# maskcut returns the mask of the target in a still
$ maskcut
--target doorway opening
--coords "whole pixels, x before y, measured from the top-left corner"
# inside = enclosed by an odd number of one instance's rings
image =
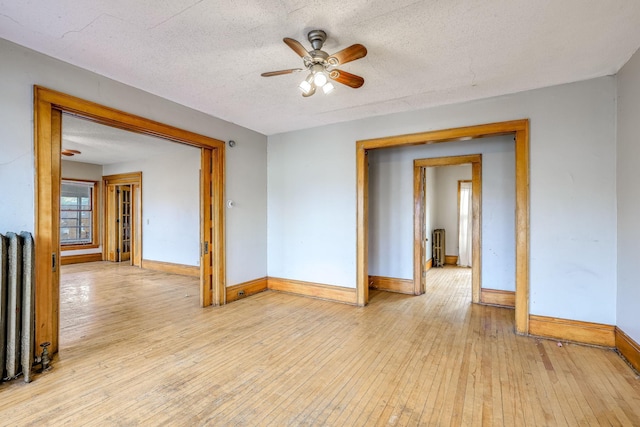
[[[524,119],[511,121],[448,129],[358,141],[356,143],[357,223],[356,242],[356,296],[358,305],[363,306],[367,304],[369,299],[368,285],[369,197],[369,178],[368,153],[372,150],[388,148],[441,143],[454,143],[459,141],[474,140],[489,136],[513,135],[515,144],[515,294],[515,326],[517,334],[529,334],[529,121]]]
[[[458,180],[458,215],[457,215],[458,229],[457,237],[458,241],[458,255],[456,261],[456,265],[463,267],[472,267],[472,258],[473,210],[472,196],[473,198],[472,181],[466,180]]]
[[[224,208],[225,165],[224,142],[127,113],[35,85],[34,89],[35,157],[35,189],[36,201],[35,224],[36,326],[36,346],[48,341],[52,352],[58,351],[60,288],[60,206],[62,113],[66,113],[98,123],[199,148],[201,161],[200,188],[200,306],[220,305],[225,303]],[[131,246],[135,258],[135,246]]]
[[[117,186],[112,186],[114,198],[114,208],[113,216],[107,216],[107,219],[116,219],[111,223],[115,225],[114,229],[109,235],[111,242],[111,246],[115,248],[115,255],[112,261],[117,262],[130,261],[132,251],[132,229],[133,231],[132,222],[134,221],[132,209],[132,193],[136,192],[133,190],[131,185],[119,185]],[[111,194],[111,190],[108,186],[107,193]]]
[[[104,233],[103,237],[104,247],[104,260],[114,262],[127,262],[131,265],[141,267],[142,263],[142,253],[141,249],[142,233],[141,213],[142,209],[142,172],[136,172],[123,174],[103,176],[104,202]]]
[[[440,215],[439,222],[434,222],[429,212],[435,202],[434,188],[429,179],[434,180],[433,173],[435,168],[439,169],[456,166],[470,165],[471,172],[470,191],[471,189],[470,208],[471,215],[470,222],[470,252],[471,258],[468,263],[471,267],[471,300],[475,303],[480,302],[481,277],[481,240],[482,172],[482,155],[467,155],[461,156],[415,159],[413,173],[414,181],[414,294],[419,295],[427,292],[427,272],[433,264],[434,250],[430,251],[429,239],[437,238],[445,241],[438,242],[442,247],[443,264],[456,265],[459,258],[459,250],[451,250],[460,245],[454,244],[445,244],[446,240],[452,243],[459,239],[459,229],[456,225],[460,218],[459,191],[449,195],[456,197],[456,202],[449,205],[457,206],[456,211],[457,215],[453,216],[447,212]],[[452,183],[459,187],[458,175],[454,173]],[[439,237],[440,232],[434,233],[435,229],[444,231],[445,235]],[[445,219],[450,221],[443,227]],[[448,228],[449,236],[445,234]],[[452,248],[447,252],[446,247]]]

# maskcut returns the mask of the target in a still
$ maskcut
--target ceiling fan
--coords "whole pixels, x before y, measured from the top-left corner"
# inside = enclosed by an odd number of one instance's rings
[[[81,152],[77,150],[71,149],[62,149],[61,154],[68,157],[74,156],[76,154],[81,154]]]
[[[282,40],[303,59],[305,68],[296,68],[262,73],[261,76],[268,77],[292,73],[306,70],[310,72],[306,79],[300,83],[299,87],[304,97],[308,97],[314,94],[318,88],[322,88],[323,92],[328,95],[335,88],[329,79],[356,89],[364,85],[364,78],[338,69],[337,66],[365,57],[368,51],[362,44],[354,44],[334,54],[330,55],[321,49],[327,37],[326,33],[322,30],[313,30],[308,33],[308,39],[314,50],[309,51],[299,42],[288,37]]]

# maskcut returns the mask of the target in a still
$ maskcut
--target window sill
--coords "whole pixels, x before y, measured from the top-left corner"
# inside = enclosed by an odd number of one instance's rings
[[[61,251],[75,250],[84,249],[92,249],[97,248],[101,245],[97,244],[92,244],[71,244],[67,245],[61,244]]]

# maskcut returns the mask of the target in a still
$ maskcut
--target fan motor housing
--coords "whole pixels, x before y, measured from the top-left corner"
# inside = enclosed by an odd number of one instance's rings
[[[313,30],[308,33],[308,39],[315,51],[316,50],[321,50],[323,45],[326,40],[327,36],[325,31],[321,30]]]

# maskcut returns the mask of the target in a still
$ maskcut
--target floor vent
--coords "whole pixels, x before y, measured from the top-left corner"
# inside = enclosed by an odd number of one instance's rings
[[[19,234],[9,233],[4,236],[0,234],[0,370],[2,374],[0,378],[4,380],[12,380],[22,374],[25,382],[31,382],[31,370],[34,360],[35,331],[34,326],[34,247],[32,234],[25,232]]]

